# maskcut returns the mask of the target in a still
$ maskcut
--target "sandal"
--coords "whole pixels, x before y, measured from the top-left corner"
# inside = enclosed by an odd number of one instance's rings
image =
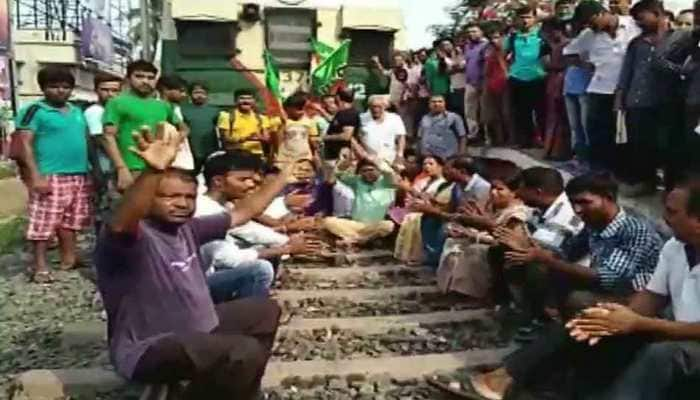
[[[33,271],[31,274],[30,281],[34,283],[41,284],[49,284],[54,282],[55,281],[53,276],[51,272],[47,270],[42,270],[44,271]]]

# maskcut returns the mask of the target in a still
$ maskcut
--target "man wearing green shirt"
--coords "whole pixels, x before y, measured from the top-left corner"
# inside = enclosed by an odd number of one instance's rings
[[[220,149],[216,127],[220,111],[220,109],[208,103],[208,88],[206,84],[202,82],[194,82],[189,86],[190,98],[191,103],[182,105],[182,112],[184,119],[190,130],[189,142],[194,157],[195,169],[195,173],[199,173],[208,156]]]
[[[107,143],[106,150],[114,166],[117,176],[117,189],[123,191],[131,185],[136,175],[147,167],[142,159],[129,149],[136,145],[132,134],[138,131],[144,126],[148,126],[154,133],[158,124],[166,122],[177,126],[183,138],[187,138],[188,132],[187,127],[176,115],[171,105],[154,97],[156,83],[157,69],[152,63],[142,60],[130,63],[127,67],[127,80],[129,84],[129,90],[112,99],[107,103],[103,117],[104,133]]]
[[[518,146],[526,148],[532,147],[535,141],[535,127],[533,123],[533,114],[535,114],[539,127],[539,132],[543,132],[544,125],[543,104],[545,89],[544,79],[546,74],[543,66],[542,59],[546,47],[539,33],[535,12],[531,7],[524,5],[517,10],[518,23],[519,29],[513,33],[505,40],[504,49],[510,60],[509,78],[515,125],[516,129],[515,138]]]
[[[450,79],[444,59],[446,55],[443,47],[443,43],[450,44],[450,42],[446,40],[438,40],[433,43],[435,51],[427,60],[424,65],[425,78],[428,89],[432,95],[440,95],[447,96],[450,91]]]
[[[327,231],[340,238],[339,244],[358,245],[390,235],[394,229],[394,223],[386,219],[388,208],[393,204],[395,199],[396,177],[390,169],[386,172],[381,173],[377,167],[370,160],[359,160],[357,167],[357,174],[342,172],[337,176],[338,180],[353,190],[354,196],[352,215],[351,219],[332,217],[324,218],[323,225]],[[342,171],[350,165],[348,160],[342,159],[337,168]]]

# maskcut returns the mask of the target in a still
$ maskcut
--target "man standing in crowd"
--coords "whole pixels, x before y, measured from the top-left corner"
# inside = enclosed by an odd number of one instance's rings
[[[481,98],[484,82],[485,55],[489,42],[484,36],[482,29],[476,22],[468,25],[466,29],[467,39],[464,49],[464,55],[466,62],[466,85],[464,103],[465,101],[465,117],[468,130],[468,135],[470,139],[478,139],[480,135],[483,136],[480,128],[481,124]]]
[[[433,42],[434,53],[428,58],[424,64],[424,74],[426,85],[430,94],[438,94],[447,97],[450,91],[450,81],[449,76],[444,59],[446,56],[446,52],[444,48],[448,42],[451,47],[451,42],[448,40],[444,40],[440,39]]]
[[[544,129],[543,103],[545,86],[544,82],[545,72],[542,62],[542,58],[545,54],[545,44],[539,33],[535,12],[530,6],[522,6],[517,11],[519,29],[510,35],[504,43],[504,50],[508,55],[510,62],[509,76],[515,128],[515,141],[518,146],[525,148],[531,147],[535,141],[541,142],[541,138],[535,138],[535,132],[541,135]],[[537,130],[533,122],[533,115],[536,116]]]
[[[177,119],[185,126],[182,112],[181,105],[187,98],[187,83],[184,79],[177,75],[164,75],[158,80],[157,87],[161,100],[165,101],[171,105]],[[194,170],[194,161],[192,152],[189,143],[189,131],[185,137],[173,165],[174,167],[189,170]]]
[[[147,167],[128,189],[107,228],[102,231],[97,241],[95,256],[97,283],[107,311],[111,359],[120,375],[137,382],[175,385],[182,380],[190,381],[184,398],[219,399],[253,399],[257,394],[277,328],[280,311],[275,302],[267,299],[251,298],[214,306],[207,287],[198,248],[207,242],[224,237],[228,229],[246,222],[263,211],[284,186],[290,175],[288,170],[239,203],[235,210],[208,217],[194,218],[197,182],[190,172],[170,168],[182,140],[178,133],[165,129],[164,124],[159,124],[155,139],[146,131],[135,137],[135,152]]]
[[[668,108],[662,105],[672,102],[671,96],[673,79],[660,76],[654,69],[653,62],[655,48],[669,35],[664,23],[663,4],[658,0],[641,0],[632,7],[631,15],[642,30],[642,34],[631,41],[627,49],[616,92],[615,108],[625,113],[627,132],[627,143],[622,150],[623,161],[619,168],[619,177],[625,184],[621,188],[626,195],[635,196],[654,192],[656,188],[656,169],[662,164],[659,149],[661,143],[660,134],[663,119],[662,112]]]
[[[89,168],[87,127],[82,111],[68,101],[75,86],[75,78],[67,68],[50,66],[39,70],[37,81],[44,95],[43,99],[25,106],[17,114],[16,127],[22,144],[21,161],[27,172],[29,195],[28,213],[29,219],[26,237],[33,245],[34,258],[30,268],[32,280],[37,283],[51,283],[53,279],[46,260],[49,240],[57,234],[60,248],[60,270],[69,270],[75,268],[78,261],[76,251],[77,232],[89,226],[92,214],[91,207],[92,184],[88,176]]]
[[[566,186],[566,194],[571,200],[575,212],[585,223],[586,229],[569,243],[568,259],[576,259],[589,252],[592,258],[590,267],[570,263],[551,251],[537,245],[527,248],[513,241],[509,241],[509,247],[516,249],[506,253],[506,259],[510,264],[530,268],[539,265],[544,267],[552,281],[542,286],[557,289],[559,299],[567,298],[563,318],[569,318],[577,312],[601,301],[617,301],[626,302],[636,293],[644,290],[654,271],[663,242],[658,234],[649,227],[647,222],[626,213],[616,202],[617,185],[607,174],[591,174],[575,178]],[[520,349],[507,358],[503,367],[490,372],[472,376],[472,383],[475,390],[485,397],[491,399],[501,399],[512,384],[526,385],[545,380],[564,367],[572,365],[568,363],[573,342],[562,324],[554,321],[534,342]],[[587,373],[595,375],[599,370],[589,365]]]
[[[224,148],[228,150],[237,149],[245,150],[260,156],[267,155],[264,151],[265,145],[269,144],[271,139],[268,133],[268,127],[263,116],[256,111],[256,101],[254,92],[249,89],[240,89],[235,92],[236,106],[232,111],[219,113],[218,124],[219,134]]]
[[[324,142],[325,159],[330,160],[337,160],[342,148],[351,148],[351,139],[360,132],[360,114],[354,106],[354,92],[347,89],[339,91],[336,95],[338,109],[329,126],[327,133],[323,138]]]
[[[92,137],[96,138],[99,145],[98,156],[100,167],[107,181],[103,185],[105,190],[100,193],[94,193],[98,197],[94,202],[97,206],[95,217],[96,219],[95,223],[98,230],[101,225],[106,213],[113,209],[113,202],[117,200],[118,194],[115,189],[114,173],[110,159],[107,155],[109,152],[109,142],[105,140],[103,133],[103,125],[102,121],[106,103],[111,99],[119,95],[122,88],[122,78],[111,75],[99,73],[95,76],[94,83],[95,91],[98,98],[98,102],[92,105],[85,110],[84,115],[87,125],[88,131]],[[118,152],[118,148],[113,150]]]
[[[164,122],[177,126],[182,137],[186,137],[187,128],[184,124],[176,115],[173,107],[168,103],[153,97],[156,84],[156,78],[158,71],[152,63],[142,60],[130,63],[127,67],[127,78],[129,90],[110,100],[106,105],[103,120],[105,138],[108,142],[107,151],[117,175],[117,187],[119,191],[123,191],[133,183],[134,178],[147,167],[137,155],[129,150],[136,145],[132,134],[145,126],[154,130],[157,124]],[[119,149],[114,151],[109,149]]]
[[[284,103],[284,108],[287,118],[282,129],[280,135],[273,140],[275,151],[274,161],[276,166],[283,168],[287,165],[293,164],[300,160],[312,160],[318,150],[318,144],[319,134],[315,123],[312,119],[307,118],[304,111],[308,101],[308,96],[304,93],[298,92],[286,99]]]
[[[694,21],[694,29],[679,31],[673,34],[656,49],[659,70],[665,72],[664,79],[675,79],[681,88],[680,92],[685,101],[679,105],[683,110],[684,117],[680,118],[679,112],[672,115],[684,121],[684,126],[678,130],[672,130],[669,134],[669,151],[668,158],[670,162],[667,172],[667,187],[671,186],[682,174],[690,172],[700,172],[700,160],[697,149],[700,149],[700,98],[700,69],[697,64],[700,60],[700,52],[698,48],[700,40],[700,0],[695,0],[693,9]]]
[[[402,119],[406,128],[408,137],[413,137],[415,133],[416,109],[416,98],[418,81],[420,77],[415,74],[415,70],[409,67],[406,60],[406,56],[400,52],[396,52],[393,57],[393,68],[386,70],[377,56],[372,57],[374,65],[385,75],[389,77],[389,101]]]
[[[419,127],[420,149],[421,154],[438,156],[445,160],[457,155],[465,155],[467,138],[463,120],[460,116],[455,113],[446,110],[445,99],[439,95],[432,95],[430,103],[430,113],[423,117]]]
[[[384,161],[390,164],[403,164],[403,156],[406,144],[406,131],[400,117],[396,114],[386,111],[387,105],[384,96],[375,95],[370,97],[368,104],[369,108],[368,112],[361,115],[361,121],[362,131],[360,140],[361,146],[358,145],[354,146],[356,151],[363,158],[376,160],[376,162]]]
[[[445,67],[450,79],[450,91],[446,99],[447,107],[450,111],[459,115],[464,119],[465,95],[466,79],[465,72],[466,62],[463,56],[461,44],[457,46],[450,40],[442,40],[441,48],[445,55],[444,60]]]
[[[616,131],[616,115],[614,111],[614,98],[627,47],[631,40],[642,32],[631,17],[613,14],[596,1],[585,0],[576,7],[575,18],[577,22],[591,27],[583,31],[564,49],[564,55],[579,56],[578,63],[594,71],[592,79],[587,89],[588,109],[588,121],[586,125],[590,147],[591,163],[594,168],[613,168]]]
[[[197,175],[201,170],[207,157],[218,150],[220,146],[216,130],[218,118],[220,110],[216,107],[208,103],[208,88],[206,84],[202,82],[194,82],[189,86],[190,99],[190,103],[182,105],[182,110],[183,118],[190,130],[189,141],[194,160],[194,171]]]

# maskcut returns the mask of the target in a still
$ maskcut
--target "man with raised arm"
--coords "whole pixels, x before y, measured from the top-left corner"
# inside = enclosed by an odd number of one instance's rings
[[[240,202],[234,211],[194,219],[197,182],[188,172],[170,168],[182,139],[179,133],[160,124],[156,139],[147,131],[134,136],[136,147],[130,149],[144,161],[146,168],[129,188],[108,226],[98,238],[96,249],[96,265],[98,273],[98,285],[108,316],[108,331],[111,360],[120,374],[135,381],[173,386],[182,381],[189,381],[183,397],[195,399],[251,399],[257,394],[277,328],[280,311],[277,305],[269,299],[252,298],[214,305],[209,294],[198,250],[203,243],[224,237],[228,229],[246,222],[263,211],[284,186],[289,177],[289,173],[283,173]]]

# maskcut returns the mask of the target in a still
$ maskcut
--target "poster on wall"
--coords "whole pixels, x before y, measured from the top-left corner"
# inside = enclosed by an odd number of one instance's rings
[[[0,54],[5,54],[9,50],[10,42],[10,26],[9,19],[8,0],[0,0]]]
[[[84,59],[90,59],[109,64],[112,62],[114,55],[114,48],[111,30],[104,21],[90,17],[84,20],[81,38],[81,57]]]

